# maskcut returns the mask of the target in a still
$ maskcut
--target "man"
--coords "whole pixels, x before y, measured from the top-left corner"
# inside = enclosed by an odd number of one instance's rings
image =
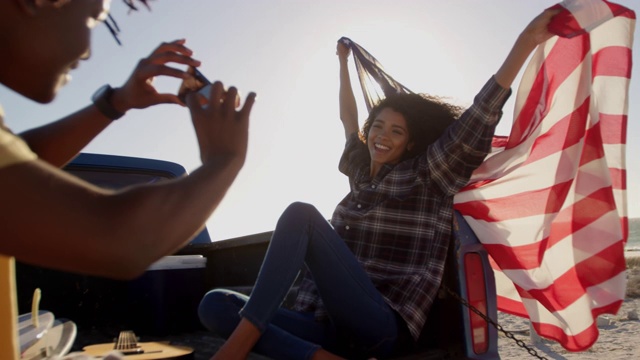
[[[107,85],[94,94],[92,104],[60,120],[15,136],[5,125],[0,111],[0,292],[0,342],[0,359],[17,358],[15,294],[13,287],[13,257],[27,263],[62,270],[121,279],[132,278],[142,273],[152,262],[179,249],[201,230],[242,167],[246,156],[249,115],[255,99],[255,93],[248,94],[242,107],[236,107],[237,88],[230,87],[227,92],[219,81],[211,87],[209,100],[203,106],[198,94],[189,94],[186,99],[199,144],[202,165],[186,177],[151,186],[141,186],[119,191],[102,189],[67,174],[59,169],[112,122],[133,108],[143,108],[162,103],[184,104],[173,94],[159,94],[148,81],[157,75],[188,79],[192,75],[168,65],[177,64],[200,66],[182,40],[160,44],[148,57],[141,60],[123,86],[114,89]],[[68,79],[68,73],[89,56],[91,28],[108,16],[109,0],[7,0],[0,3],[0,83],[18,93],[40,103],[50,103]]]

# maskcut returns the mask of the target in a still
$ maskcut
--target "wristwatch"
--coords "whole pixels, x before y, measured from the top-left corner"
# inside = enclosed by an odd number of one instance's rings
[[[121,112],[114,108],[111,102],[111,97],[114,92],[114,90],[109,84],[105,84],[98,89],[92,96],[92,102],[100,112],[108,118],[112,120],[116,120],[125,115]]]

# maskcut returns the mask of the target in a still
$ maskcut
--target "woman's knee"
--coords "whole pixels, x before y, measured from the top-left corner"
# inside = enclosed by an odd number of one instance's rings
[[[327,221],[317,209],[316,207],[310,204],[302,202],[294,202],[287,207],[280,217],[277,227],[295,229],[301,226],[307,228],[307,227],[316,225]]]
[[[282,216],[291,217],[300,217],[307,218],[313,214],[318,213],[318,210],[312,205],[307,203],[301,202],[293,202],[284,211]]]
[[[294,202],[287,207],[278,220],[272,241],[276,240],[288,242],[292,241],[297,242],[302,234],[307,233],[321,221],[326,221],[319,212],[313,205],[301,202]]]
[[[201,322],[208,330],[224,335],[228,332],[232,331],[235,326],[240,319],[238,312],[243,307],[246,302],[247,296],[231,290],[223,289],[215,289],[205,294],[200,303],[198,309],[198,315]]]

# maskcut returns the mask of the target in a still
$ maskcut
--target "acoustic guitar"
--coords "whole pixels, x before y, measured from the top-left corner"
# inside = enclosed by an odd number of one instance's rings
[[[116,342],[102,344],[90,345],[83,348],[84,354],[96,357],[103,357],[115,350],[120,352],[125,355],[126,360],[147,360],[186,359],[191,359],[194,349],[184,346],[171,345],[167,342],[144,342],[138,343],[135,335],[133,331],[121,331]]]

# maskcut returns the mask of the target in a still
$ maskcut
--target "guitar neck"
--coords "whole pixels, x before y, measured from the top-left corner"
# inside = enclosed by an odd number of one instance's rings
[[[160,342],[145,342],[139,343],[137,338],[132,331],[122,331],[119,335],[117,341],[114,343],[92,345],[84,347],[84,353],[90,356],[103,357],[114,350],[119,351],[128,357],[126,359],[137,360],[157,360],[180,359],[192,359],[193,349],[188,347],[172,345],[168,343]]]
[[[134,354],[138,354],[143,352],[142,348],[137,344],[137,338],[132,331],[121,331],[118,338],[117,342],[115,344],[114,349],[119,351],[126,355]]]

